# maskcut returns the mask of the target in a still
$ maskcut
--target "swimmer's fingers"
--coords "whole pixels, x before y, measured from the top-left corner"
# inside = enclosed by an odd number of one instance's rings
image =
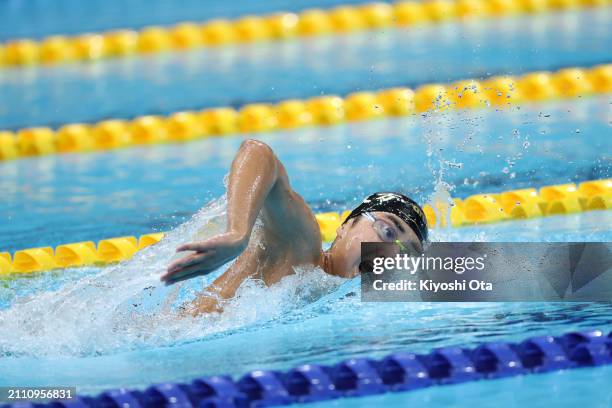
[[[214,269],[203,268],[202,265],[196,264],[180,269],[179,271],[172,273],[168,273],[162,276],[162,281],[169,285],[193,278],[199,276],[207,274],[213,271]]]
[[[191,251],[201,252],[206,250],[210,248],[210,244],[206,242],[195,242],[193,243],[189,243],[181,245],[177,247],[176,252]]]
[[[197,252],[182,258],[172,263],[164,274],[159,278],[169,284],[192,278],[201,275],[207,274],[215,270],[219,266],[215,259],[215,252],[211,250],[212,251],[201,252]]]
[[[207,274],[213,271],[217,268],[237,257],[245,248],[248,241],[244,240],[232,233],[226,233],[208,239],[202,242],[190,243],[182,245],[177,248],[177,252],[184,251],[196,251],[188,255],[171,263],[168,268],[166,273],[161,277],[161,280],[171,283],[197,276]]]
[[[196,252],[196,253],[186,256],[175,261],[170,264],[167,269],[167,273],[173,273],[178,271],[186,267],[188,267],[201,262],[207,254],[206,252],[202,253],[203,252]]]
[[[236,256],[245,249],[248,242],[242,235],[230,232],[214,236],[203,241],[188,243],[181,245],[176,249],[177,252],[188,251],[204,252],[210,250],[223,250],[237,253]]]

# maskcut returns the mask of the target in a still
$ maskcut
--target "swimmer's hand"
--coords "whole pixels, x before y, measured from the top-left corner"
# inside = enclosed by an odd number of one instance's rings
[[[249,241],[239,234],[231,232],[227,232],[213,237],[201,242],[196,242],[182,245],[177,248],[177,252],[188,251],[195,251],[195,252],[177,260],[170,264],[165,274],[161,276],[161,280],[167,284],[171,284],[198,276],[205,275],[214,271],[221,266],[239,256],[244,251]]]

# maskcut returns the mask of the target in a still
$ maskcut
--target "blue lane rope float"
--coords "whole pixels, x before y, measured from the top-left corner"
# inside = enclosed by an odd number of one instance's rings
[[[4,406],[0,408],[171,408],[198,408],[263,407],[322,401],[346,397],[359,397],[392,392],[402,392],[434,386],[549,372],[575,368],[600,366],[612,363],[612,331],[606,336],[601,329],[569,333],[559,336],[541,336],[529,338],[519,343],[501,342],[483,343],[474,348],[442,347],[424,355],[404,352],[393,353],[380,360],[365,358],[355,358],[346,360],[331,366],[311,364],[302,365],[285,372],[266,370],[254,370],[236,381],[228,376],[213,376],[195,380],[190,383],[167,383],[152,385],[143,391],[123,389],[108,390],[96,396],[78,396],[73,400],[51,402],[46,404],[18,403]]]

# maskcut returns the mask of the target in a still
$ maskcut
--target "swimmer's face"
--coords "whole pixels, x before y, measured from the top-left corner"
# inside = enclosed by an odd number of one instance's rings
[[[394,214],[383,212],[371,212],[372,215],[386,225],[389,230],[387,231],[388,236],[384,235],[385,231],[381,232],[381,228],[375,228],[371,220],[363,216],[356,217],[343,224],[337,231],[337,236],[332,245],[329,251],[332,267],[332,273],[339,276],[348,277],[353,277],[359,275],[359,265],[361,261],[361,242],[392,242],[396,239],[402,242],[406,242],[414,244],[416,248],[421,248],[421,244],[415,232],[402,220]]]

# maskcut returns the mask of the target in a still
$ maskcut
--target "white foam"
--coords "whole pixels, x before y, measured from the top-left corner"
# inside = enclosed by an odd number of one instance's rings
[[[183,255],[175,254],[175,248],[180,244],[214,235],[225,228],[225,198],[220,198],[202,209],[189,221],[167,234],[159,244],[139,252],[130,260],[120,264],[100,269],[92,269],[91,274],[65,285],[56,291],[39,292],[32,296],[19,298],[7,309],[0,311],[0,355],[59,356],[71,355],[76,356],[113,353],[123,351],[172,345],[178,342],[193,341],[209,335],[272,319],[290,310],[301,307],[334,290],[344,280],[329,275],[316,268],[301,269],[269,288],[256,280],[246,281],[239,289],[235,298],[224,303],[224,313],[180,318],[176,312],[176,306],[195,297],[208,282],[223,271],[168,287],[160,282],[159,277],[171,260]]]

